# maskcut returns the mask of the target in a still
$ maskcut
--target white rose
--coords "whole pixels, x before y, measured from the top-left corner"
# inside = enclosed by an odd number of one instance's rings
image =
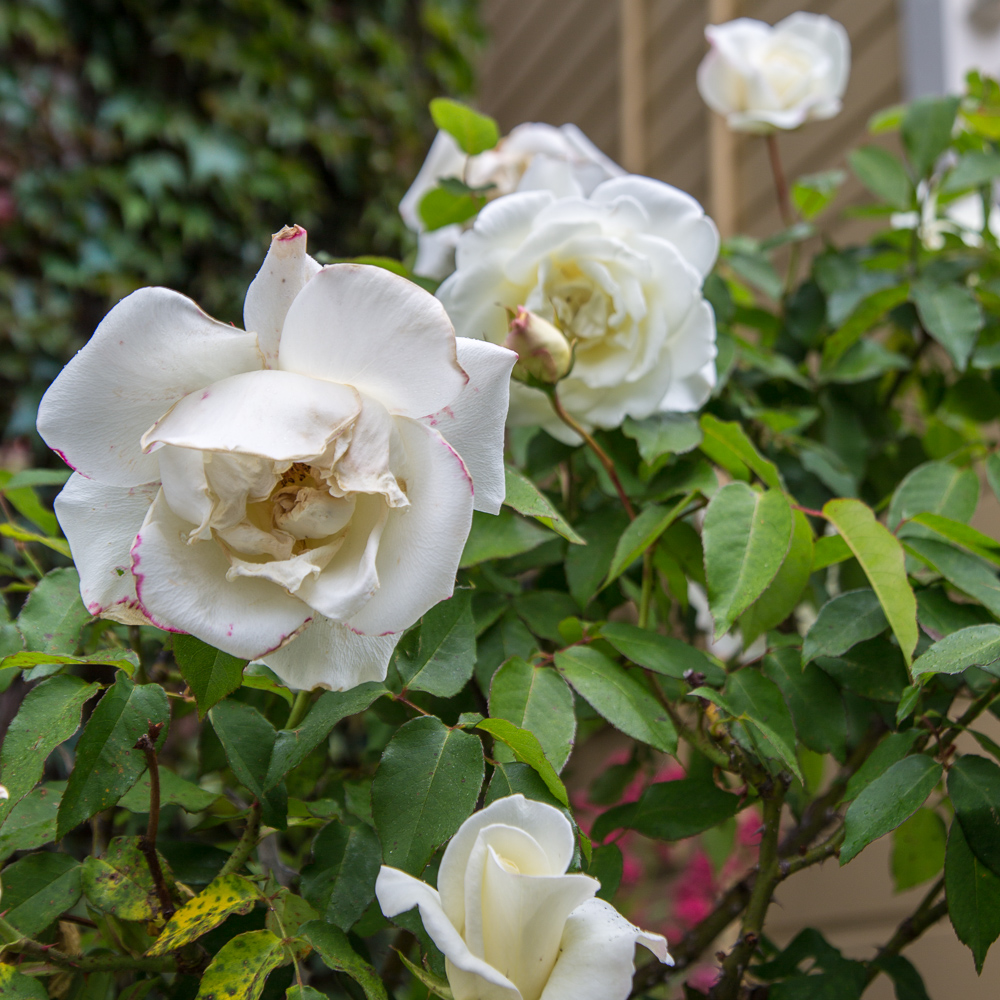
[[[798,11],[772,27],[764,22],[746,18],[706,27],[706,37],[711,47],[698,69],[697,84],[702,97],[713,110],[725,116],[730,128],[739,131],[763,134],[797,128],[807,121],[830,119],[839,113],[849,76],[851,55],[849,38],[842,24],[826,16]]]
[[[473,187],[494,186],[487,196],[493,198],[519,190],[550,190],[560,195],[570,194],[587,195],[601,182],[611,177],[623,175],[624,171],[597,148],[576,125],[566,124],[560,128],[540,123],[524,123],[517,126],[492,149],[471,157],[463,153],[451,135],[443,131],[438,133],[416,178],[399,205],[400,214],[409,229],[419,234],[414,273],[440,281],[453,270],[455,247],[463,229],[460,225],[446,226],[428,233],[419,214],[419,202],[442,178],[460,178]]]
[[[696,411],[707,399],[715,382],[715,318],[700,289],[715,260],[719,244],[717,229],[693,198],[662,182],[632,175],[602,182],[589,197],[558,197],[548,192],[519,192],[490,202],[458,244],[456,270],[437,291],[460,335],[502,344],[508,331],[505,308],[522,306],[556,324],[575,345],[575,364],[556,390],[567,412],[587,427],[615,428],[627,415],[640,420],[657,412]],[[511,386],[510,424],[540,425],[561,440],[578,444],[577,436],[556,417],[545,394],[517,382]]]
[[[457,338],[440,303],[410,282],[377,267],[343,264],[322,268],[306,254],[306,230],[290,226],[278,233],[245,299],[246,332],[208,317],[192,300],[165,288],[140,289],[117,304],[45,394],[38,413],[39,433],[76,471],[54,505],[80,573],[82,598],[91,613],[127,623],[152,623],[172,631],[185,631],[237,657],[263,660],[292,686],[343,689],[383,676],[398,634],[450,594],[474,507],[496,513],[504,497],[502,438],[512,352]]]
[[[399,870],[383,866],[376,882],[376,896],[387,918],[418,906],[425,930],[446,958],[448,979],[456,1000],[625,1000],[631,990],[635,943],[646,945],[661,962],[672,964],[664,937],[635,928],[609,904],[594,897],[601,884],[586,875],[565,874],[575,849],[572,825],[558,809],[517,795],[499,800],[464,822],[444,852],[437,879],[437,890]]]

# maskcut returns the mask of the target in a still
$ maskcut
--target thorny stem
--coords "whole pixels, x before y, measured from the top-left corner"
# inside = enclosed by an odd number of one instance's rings
[[[967,710],[956,722],[952,724],[950,730],[940,739],[937,749],[938,754],[949,748],[958,736],[962,732],[992,704],[1000,695],[1000,681],[996,681],[985,692],[972,702]]]
[[[310,707],[311,701],[311,690],[301,690],[296,695],[285,724],[284,728],[288,730],[292,730],[298,727],[306,715]]]
[[[788,186],[781,161],[776,133],[770,133],[766,138],[771,168],[774,180],[777,199],[782,221],[786,228],[791,226],[794,221],[794,215],[791,206]]]
[[[703,755],[715,766],[728,771],[733,770],[733,765],[726,753],[718,747],[699,729],[695,727],[688,726],[680,714],[667,698],[663,697],[657,683],[656,688],[661,695],[661,702],[679,735],[694,749]]]
[[[144,752],[150,779],[150,808],[146,835],[139,838],[139,847],[145,858],[151,874],[161,906],[162,916],[167,920],[175,911],[156,850],[160,810],[160,788],[156,742],[163,725],[162,723],[149,723],[148,733],[139,738],[134,747]]]
[[[653,561],[653,547],[645,549],[643,556],[642,585],[638,615],[638,626],[644,629],[648,627],[655,577]]]
[[[897,955],[908,945],[914,941],[927,929],[947,914],[948,910],[947,900],[942,900],[934,905],[934,901],[944,887],[945,882],[943,876],[931,887],[914,913],[900,923],[894,935],[886,945],[880,948],[875,958],[868,962],[867,982],[871,983],[881,972],[880,961]]]
[[[220,871],[219,876],[229,875],[237,871],[246,861],[256,845],[260,831],[261,819],[261,807],[259,801],[255,800],[250,807],[246,826],[240,840],[233,852]]]
[[[51,946],[47,946],[26,938],[7,946],[7,950],[70,971],[77,971],[85,973],[110,972],[129,970],[151,972],[176,972],[178,967],[176,960],[171,957],[137,958],[130,955],[106,955],[91,957],[71,956]]]
[[[634,520],[636,516],[634,509],[621,483],[612,460],[588,431],[565,410],[560,401],[556,392],[552,392],[549,397],[556,413],[563,422],[582,438],[598,459],[608,475],[618,494],[624,508],[630,519]]]

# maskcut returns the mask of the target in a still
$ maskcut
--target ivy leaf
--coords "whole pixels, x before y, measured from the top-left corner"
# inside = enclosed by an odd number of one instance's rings
[[[145,756],[134,746],[139,737],[147,733],[151,723],[164,725],[156,745],[161,746],[166,738],[170,709],[165,691],[157,684],[134,685],[123,673],[119,673],[113,686],[105,692],[84,729],[76,748],[75,763],[59,808],[57,830],[57,839],[98,812],[115,804],[132,786],[146,767]]]
[[[707,507],[703,529],[703,540],[709,603],[715,622],[716,640],[730,630],[736,620],[763,592],[776,576],[790,547],[792,532],[792,514],[786,497],[776,489],[759,493],[742,483],[732,483],[719,491]]]
[[[203,720],[212,707],[241,686],[247,661],[232,656],[214,648],[191,635],[181,634],[174,637],[173,653],[180,672],[195,698],[199,720]]]
[[[456,141],[462,151],[469,155],[476,155],[496,146],[499,140],[499,129],[495,120],[474,110],[461,102],[445,98],[435,98],[430,103],[430,110],[432,119],[438,128],[449,133]]]
[[[435,849],[449,839],[474,809],[484,777],[484,761],[481,741],[475,736],[447,727],[436,717],[426,716],[409,721],[398,729],[384,751],[372,785],[373,816],[386,863],[419,877]]]
[[[166,955],[196,940],[213,928],[218,926],[231,915],[249,913],[259,898],[259,892],[253,883],[239,875],[231,874],[221,876],[213,880],[196,896],[188,901],[176,911],[146,954],[150,956]]]
[[[532,481],[516,470],[505,467],[505,481],[506,493],[504,503],[526,516],[534,517],[542,524],[561,535],[573,544],[586,545],[585,541],[538,489]]]
[[[1000,935],[1000,878],[979,860],[969,847],[961,823],[954,821],[949,832],[945,864],[945,882],[949,916],[958,938],[972,950],[977,972],[981,973],[984,961],[991,946]]]

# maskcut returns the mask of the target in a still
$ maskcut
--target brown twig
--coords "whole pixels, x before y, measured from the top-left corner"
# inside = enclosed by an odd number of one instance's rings
[[[156,742],[164,723],[149,723],[148,733],[140,736],[135,745],[135,749],[142,750],[146,758],[148,772],[150,777],[150,809],[146,834],[139,837],[139,847],[145,858],[152,876],[161,907],[162,916],[168,920],[174,912],[174,907],[159,860],[156,849],[160,810],[160,788]]]
[[[948,911],[947,900],[942,900],[934,905],[934,901],[944,887],[945,883],[943,876],[931,887],[914,913],[900,923],[894,935],[886,945],[880,948],[876,956],[868,962],[868,983],[872,982],[882,970],[879,965],[880,960],[898,955],[903,949],[914,941],[927,929],[946,915]]]
[[[771,168],[774,180],[777,199],[783,224],[786,228],[791,226],[794,222],[794,216],[791,205],[788,186],[781,161],[776,133],[769,133],[766,138]]]

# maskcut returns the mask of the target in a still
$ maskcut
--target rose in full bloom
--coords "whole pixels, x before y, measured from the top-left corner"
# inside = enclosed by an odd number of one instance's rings
[[[572,194],[587,195],[601,182],[611,177],[623,175],[624,171],[597,148],[575,125],[567,124],[560,128],[540,123],[523,123],[515,128],[492,149],[474,156],[467,156],[448,132],[439,131],[416,178],[399,205],[400,214],[408,228],[419,234],[415,274],[435,279],[444,279],[454,268],[455,248],[463,227],[454,224],[427,233],[419,213],[420,200],[444,178],[457,178],[476,188],[492,185],[486,197],[494,198],[519,190],[550,190],[560,195]]]
[[[694,199],[664,182],[629,175],[601,183],[589,197],[557,197],[550,192],[519,192],[490,202],[458,243],[456,271],[437,290],[460,336],[503,344],[507,335],[507,312],[521,306],[554,323],[575,346],[573,368],[556,389],[562,406],[586,428],[617,428],[627,415],[640,420],[658,412],[689,412],[701,407],[715,383],[716,330],[712,309],[702,296],[702,282],[715,261],[719,245],[718,231]],[[516,382],[511,388],[510,424],[540,425],[561,440],[578,444],[578,437],[556,417],[543,391]]]
[[[306,232],[289,226],[276,236],[244,303],[246,332],[208,317],[192,300],[165,288],[140,289],[117,304],[44,395],[37,423],[42,436],[76,471],[54,504],[80,574],[83,601],[91,612],[123,623],[147,623],[193,635],[237,657],[263,660],[291,686],[341,689],[382,677],[399,634],[451,591],[474,507],[496,513],[503,498],[502,433],[513,353],[456,337],[442,306],[424,290],[380,268],[350,264],[321,267],[306,254]]]
[[[755,19],[743,18],[705,28],[710,50],[698,68],[697,78],[698,90],[708,106],[726,118],[729,127],[737,131],[764,134],[797,128],[806,122],[832,118],[840,112],[850,70],[851,54],[849,37],[842,24],[824,15],[798,11],[773,26]]]
[[[574,837],[570,823],[558,809],[517,795],[499,800],[464,822],[444,852],[437,879],[438,890],[399,870],[383,866],[376,882],[376,896],[387,918],[418,906],[425,930],[446,958],[448,980],[456,1000],[625,1000],[631,990],[635,943],[645,944],[662,962],[671,963],[664,937],[635,928],[609,904],[594,897],[601,884],[589,876],[565,873],[573,855]]]

